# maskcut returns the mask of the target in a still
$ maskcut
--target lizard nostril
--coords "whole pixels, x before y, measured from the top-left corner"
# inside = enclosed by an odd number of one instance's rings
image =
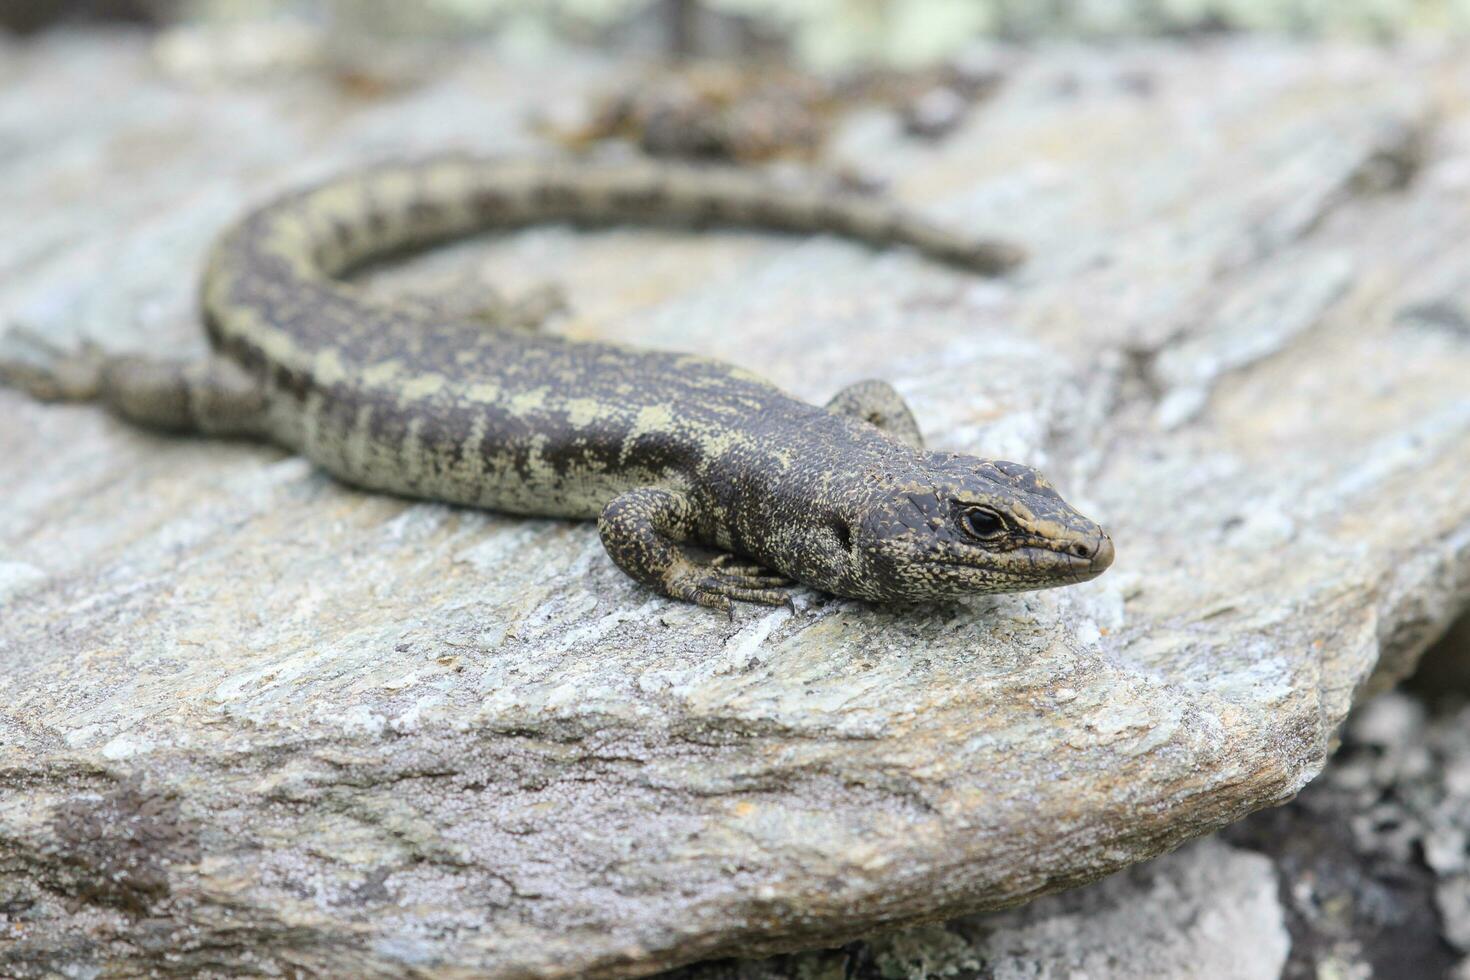
[[[1084,543],[1079,542],[1072,545],[1070,549],[1071,553],[1076,556],[1082,558],[1090,558],[1094,550],[1091,547]]]

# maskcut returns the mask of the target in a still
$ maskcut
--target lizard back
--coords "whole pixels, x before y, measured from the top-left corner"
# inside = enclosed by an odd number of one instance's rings
[[[212,254],[204,279],[203,304],[211,341],[268,385],[270,434],[344,480],[366,487],[522,513],[589,518],[623,488],[652,483],[686,485],[692,473],[723,453],[760,451],[776,421],[810,426],[822,410],[787,396],[751,373],[707,358],[541,334],[431,316],[373,300],[338,278],[369,261],[479,232],[549,222],[746,226],[791,232],[829,232],[868,242],[909,245],[944,261],[994,273],[1017,260],[1009,246],[960,238],[884,201],[816,186],[780,185],[753,173],[637,162],[618,164],[489,160],[455,156],[419,163],[382,166],[289,195],[253,213],[223,236]]]

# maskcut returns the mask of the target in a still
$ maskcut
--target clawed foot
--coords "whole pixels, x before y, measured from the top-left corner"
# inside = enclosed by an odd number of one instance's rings
[[[0,336],[0,385],[16,388],[39,400],[48,401],[85,401],[97,397],[104,359],[103,351],[92,342],[84,342],[79,350],[66,350],[28,329],[15,327]]]
[[[599,534],[609,555],[617,565],[635,579],[671,597],[732,613],[735,600],[777,605],[792,604],[791,591],[796,583],[748,560],[724,554],[708,562],[697,561],[684,552],[683,544],[695,538],[697,508],[684,492],[664,487],[646,486],[628,490],[609,501],[599,516]]]
[[[790,579],[731,554],[723,552],[706,565],[689,559],[679,565],[668,578],[669,595],[733,614],[733,599],[770,605],[793,605],[792,593],[797,584]]]

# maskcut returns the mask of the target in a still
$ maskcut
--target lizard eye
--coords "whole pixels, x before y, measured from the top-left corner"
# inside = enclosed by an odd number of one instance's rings
[[[962,519],[965,530],[973,537],[983,540],[992,540],[1005,534],[1008,529],[1006,522],[998,513],[988,508],[973,508],[965,512]]]

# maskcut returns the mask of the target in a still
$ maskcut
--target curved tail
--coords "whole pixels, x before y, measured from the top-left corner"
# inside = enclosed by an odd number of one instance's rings
[[[746,227],[787,232],[835,234],[872,244],[907,246],[941,262],[986,275],[1002,274],[1023,261],[1024,252],[1012,243],[990,238],[971,238],[934,223],[893,202],[815,182],[786,182],[737,168],[639,161],[605,163],[564,160],[504,160],[451,156],[415,163],[391,164],[353,173],[287,196],[255,212],[218,244],[211,267],[232,266],[230,260],[268,255],[288,261],[300,274],[332,277],[391,254],[482,231],[553,222],[598,225],[621,224]]]

